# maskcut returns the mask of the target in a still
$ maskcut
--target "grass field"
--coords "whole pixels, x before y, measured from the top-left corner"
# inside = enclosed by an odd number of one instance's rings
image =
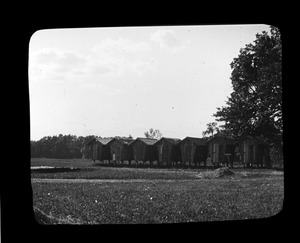
[[[71,160],[31,159],[32,166],[76,167],[80,170],[56,172],[32,171],[33,204],[36,214],[46,217],[48,221],[43,223],[115,224],[140,223],[167,223],[236,220],[251,218],[260,218],[269,217],[278,213],[283,205],[284,191],[283,172],[268,169],[234,169],[235,175],[218,178],[214,177],[213,169],[166,169],[144,168],[121,168],[102,167],[87,160]],[[91,179],[85,182],[75,180],[71,183],[67,180],[37,180],[37,178],[52,179]]]
[[[62,159],[36,158],[32,158],[31,161],[31,166],[45,166],[64,167],[79,167],[81,168],[93,166],[94,164],[92,160],[84,159]]]

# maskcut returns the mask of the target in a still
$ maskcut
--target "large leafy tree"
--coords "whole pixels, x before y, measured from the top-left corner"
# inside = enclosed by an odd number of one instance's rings
[[[244,135],[253,135],[261,137],[267,142],[271,144],[281,135],[283,130],[282,119],[282,46],[281,35],[278,28],[272,26],[269,34],[265,31],[261,34],[257,34],[254,44],[249,44],[240,50],[239,56],[230,64],[232,69],[231,78],[233,90],[225,106],[218,108],[215,114],[216,120],[225,122],[224,129],[230,132],[232,136],[237,137]]]

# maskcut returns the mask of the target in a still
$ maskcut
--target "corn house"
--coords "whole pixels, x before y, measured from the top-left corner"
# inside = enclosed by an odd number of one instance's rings
[[[203,161],[204,166],[206,166],[207,152],[207,146],[206,144],[207,140],[203,138],[187,137],[186,138],[182,140],[179,144],[181,152],[181,157],[182,163],[187,164],[190,166],[193,165],[199,166]]]
[[[119,162],[123,163],[125,161],[131,161],[133,156],[132,157],[132,152],[130,147],[129,145],[133,140],[133,139],[125,137],[115,137],[107,144],[110,148],[110,150],[111,160],[114,162]]]
[[[181,161],[181,155],[180,146],[179,144],[181,140],[176,138],[169,138],[163,137],[154,144],[156,146],[158,155],[158,164],[163,165],[169,166],[173,163],[176,163]]]
[[[149,161],[150,163],[151,164],[158,159],[156,147],[156,146],[153,145],[157,142],[157,139],[143,138],[136,138],[132,143],[131,141],[130,146],[132,150],[133,154],[133,160],[137,162],[142,161],[142,162],[146,162]]]
[[[266,167],[270,167],[270,158],[269,154],[268,147],[265,142],[258,138],[257,138],[250,136],[246,136],[242,138],[238,141],[239,146],[239,150],[240,160],[246,167],[250,167],[253,165],[259,166],[261,167],[265,166]]]
[[[207,143],[208,145],[208,156],[214,166],[225,165],[229,166],[229,163],[232,168],[235,154],[235,141],[231,139],[224,136],[224,135],[217,134],[210,139],[209,139]]]
[[[90,140],[87,144],[89,146],[91,146],[91,157],[94,162],[98,160],[100,161],[109,160],[107,161],[111,160],[111,157],[110,148],[107,144],[113,139],[111,138],[100,138],[94,137],[94,138]]]

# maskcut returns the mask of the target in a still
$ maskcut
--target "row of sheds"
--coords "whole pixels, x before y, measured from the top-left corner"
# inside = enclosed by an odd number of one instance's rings
[[[257,138],[247,136],[237,141],[228,138],[218,134],[210,139],[203,138],[187,137],[182,140],[174,138],[163,137],[159,140],[146,138],[138,138],[134,139],[121,137],[109,138],[93,138],[88,144],[92,149],[92,160],[122,162],[127,161],[130,165],[132,161],[139,162],[148,162],[152,165],[155,160],[158,165],[164,165],[168,166],[173,165],[201,165],[202,162],[205,167],[208,161],[214,165],[229,165],[233,166],[233,162],[237,161],[246,165],[251,165],[270,166],[270,162],[268,154],[268,147],[264,142]]]

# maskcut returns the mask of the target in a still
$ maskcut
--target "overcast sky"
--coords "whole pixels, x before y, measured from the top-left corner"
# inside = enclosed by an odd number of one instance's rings
[[[212,116],[216,111],[216,107],[224,106],[225,102],[232,91],[230,63],[238,56],[239,50],[256,39],[255,34],[270,30],[269,25],[222,25],[216,26],[203,26],[116,27],[111,28],[55,29],[39,30],[32,35],[29,45],[29,81],[30,103],[30,120],[31,140],[38,140],[45,136],[62,135],[70,134],[79,136],[96,135],[104,137],[111,136],[126,136],[130,134],[135,138],[144,136],[144,132],[150,128],[159,129],[165,137],[183,138],[187,136],[202,137],[202,133],[206,128],[206,124],[216,119]]]

